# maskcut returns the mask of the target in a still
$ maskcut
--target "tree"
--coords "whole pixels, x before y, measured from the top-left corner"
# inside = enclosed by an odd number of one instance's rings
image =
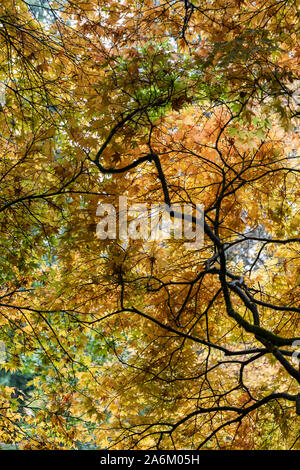
[[[7,0],[0,5],[1,78],[5,92],[1,113],[1,339],[6,349],[5,371],[30,373],[33,377],[21,399],[11,387],[1,386],[1,443],[16,443],[22,449],[76,448],[82,446],[122,449],[293,449],[299,447],[298,417],[300,373],[295,360],[299,346],[298,189],[299,160],[297,154],[297,83],[296,2],[201,1],[126,1],[30,2]],[[118,204],[120,194],[132,203],[204,205],[204,245],[196,250],[187,250],[184,239],[171,238],[166,242],[137,239],[97,239],[98,203]],[[180,216],[174,209],[169,215],[174,222]],[[193,215],[194,227],[200,221]]]

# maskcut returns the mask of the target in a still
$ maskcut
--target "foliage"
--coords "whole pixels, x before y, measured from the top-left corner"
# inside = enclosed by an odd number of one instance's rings
[[[7,373],[31,374],[21,399],[12,383],[1,384],[1,413],[0,442],[17,444],[21,449],[94,448],[135,449],[293,449],[299,447],[299,371],[292,356],[299,339],[299,239],[297,129],[297,23],[299,15],[294,1],[203,0],[45,1],[2,0],[0,7],[0,78],[6,95],[0,111],[1,181],[0,209],[1,225],[1,338],[6,348],[6,361],[2,366]],[[119,195],[126,195],[130,202],[205,205],[204,246],[195,252],[185,249],[183,240],[171,239],[164,244],[142,240],[99,240],[96,236],[98,202],[117,203]]]

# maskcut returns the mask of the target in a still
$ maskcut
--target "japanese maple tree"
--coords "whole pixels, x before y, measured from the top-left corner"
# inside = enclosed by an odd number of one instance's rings
[[[135,449],[299,449],[300,381],[298,353],[300,345],[299,318],[299,158],[297,154],[298,83],[297,9],[294,1],[203,0],[45,1],[3,0],[0,6],[1,152],[1,268],[0,339],[5,347],[2,368],[32,374],[27,393],[2,385],[0,441],[6,444],[16,443],[20,449],[92,448]],[[164,242],[146,239],[98,239],[97,205],[109,203],[118,208],[119,196],[126,196],[130,204],[204,205],[204,244],[196,250],[188,250],[185,239],[171,238]],[[173,222],[180,216],[171,210]],[[194,227],[200,222],[193,216]]]

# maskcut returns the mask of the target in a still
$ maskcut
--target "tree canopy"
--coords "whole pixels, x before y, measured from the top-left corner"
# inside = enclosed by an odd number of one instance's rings
[[[300,349],[299,230],[299,158],[297,153],[299,60],[297,29],[299,14],[295,0],[125,0],[117,2],[112,0],[2,0],[0,7],[0,72],[1,90],[0,123],[0,217],[1,243],[0,340],[5,348],[1,366],[8,373],[22,373],[28,378],[26,391],[2,383],[0,390],[0,442],[24,449],[91,448],[104,449],[299,449],[300,377],[298,354]],[[194,251],[186,248],[184,238],[165,241],[142,239],[98,239],[97,205],[109,203],[118,208],[119,195],[126,196],[130,203],[204,206],[204,244]]]

